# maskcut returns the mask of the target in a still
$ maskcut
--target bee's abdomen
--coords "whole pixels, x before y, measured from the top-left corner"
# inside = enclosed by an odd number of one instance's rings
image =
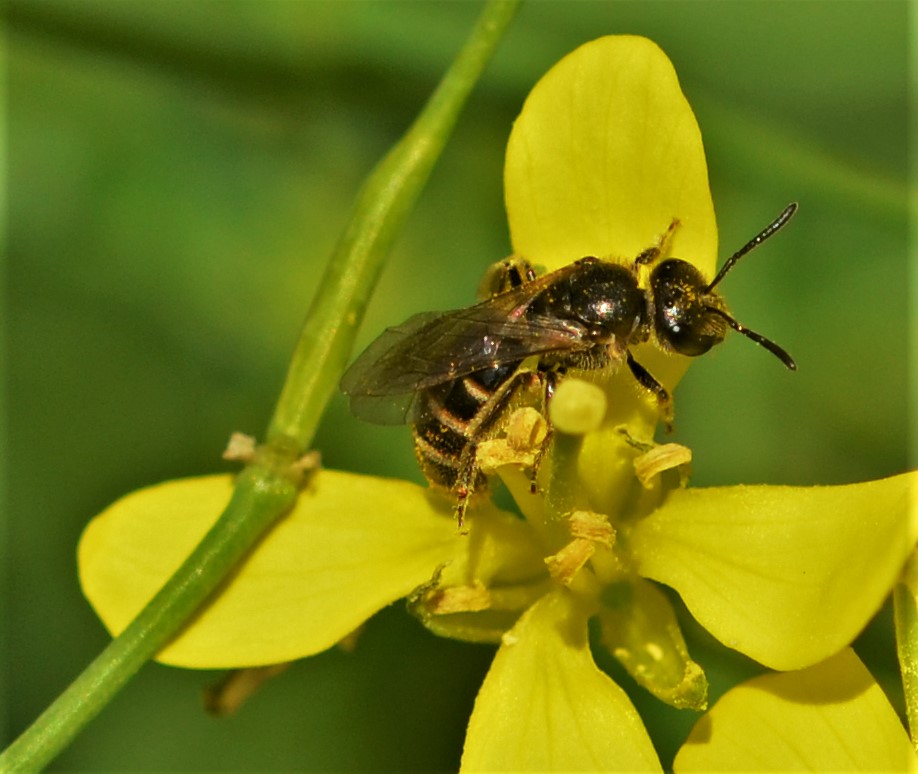
[[[451,490],[456,486],[459,478],[463,451],[470,441],[441,423],[434,421],[429,421],[415,425],[414,434],[416,455],[422,471],[431,485]],[[474,488],[478,489],[487,483],[482,473],[477,472],[472,483]]]
[[[413,430],[416,454],[423,473],[432,485],[451,489],[455,487],[462,472],[463,463],[468,464],[469,454],[473,458],[482,425],[487,425],[490,417],[481,417],[480,412],[488,410],[488,402],[494,393],[515,371],[518,365],[514,363],[483,370],[424,391],[419,397],[420,409]],[[486,478],[476,467],[472,480],[466,482],[470,490],[480,490],[486,486]]]

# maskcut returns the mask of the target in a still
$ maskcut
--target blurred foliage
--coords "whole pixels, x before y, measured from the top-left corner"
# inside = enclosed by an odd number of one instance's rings
[[[78,534],[91,516],[122,493],[165,478],[227,469],[218,456],[230,431],[263,432],[317,278],[363,177],[412,119],[463,41],[481,7],[475,3],[207,1],[144,3],[128,0],[6,2],[8,90],[8,255],[5,274],[6,580],[2,634],[7,662],[5,738],[19,733],[108,640],[78,591],[73,556]],[[363,342],[417,311],[467,305],[483,268],[509,251],[502,202],[502,156],[510,126],[529,89],[549,66],[582,42],[609,33],[640,33],[657,41],[672,59],[704,133],[724,257],[743,244],[793,199],[802,205],[791,226],[729,277],[722,287],[738,319],[788,348],[801,368],[795,375],[738,335],[693,366],[677,393],[676,439],[695,449],[695,483],[837,483],[899,473],[907,465],[907,6],[906,2],[546,2],[524,7],[473,99],[392,257],[364,327]],[[202,770],[455,769],[470,707],[492,650],[436,640],[396,607],[371,620],[352,655],[334,651],[294,666],[233,718],[217,721],[202,714],[198,692],[216,676],[149,665],[58,762],[59,769]],[[336,398],[316,439],[327,466],[419,479],[406,430],[361,425]],[[887,619],[861,642],[861,653],[889,688],[895,667]],[[666,762],[693,716],[681,712],[673,734],[656,738]],[[721,682],[754,668],[731,657]],[[716,645],[698,631],[691,646],[716,653]]]

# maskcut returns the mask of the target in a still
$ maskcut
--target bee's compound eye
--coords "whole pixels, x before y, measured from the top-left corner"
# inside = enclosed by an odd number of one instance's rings
[[[677,259],[669,259],[657,265],[651,274],[651,285],[653,296],[655,333],[664,345],[668,345],[677,353],[688,356],[697,356],[705,353],[724,338],[726,331],[726,323],[720,315],[711,311],[711,306],[719,301],[718,297],[705,292],[707,282],[698,270],[688,262]]]

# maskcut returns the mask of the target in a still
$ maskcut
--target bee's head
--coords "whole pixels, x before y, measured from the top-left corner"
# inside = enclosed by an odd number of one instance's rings
[[[654,316],[653,326],[659,341],[665,347],[685,356],[697,356],[705,353],[724,339],[728,324],[723,301],[717,293],[707,291],[707,282],[693,264],[677,259],[669,259],[660,263],[653,269],[650,280]]]
[[[767,349],[782,361],[789,370],[796,370],[796,364],[786,351],[765,337],[743,326],[728,313],[721,296],[713,290],[723,278],[741,258],[770,237],[786,224],[797,209],[796,203],[792,203],[767,227],[729,259],[709,284],[692,264],[678,259],[667,259],[655,266],[650,277],[650,291],[653,314],[652,324],[658,340],[663,347],[687,356],[702,355],[724,339],[728,326]]]

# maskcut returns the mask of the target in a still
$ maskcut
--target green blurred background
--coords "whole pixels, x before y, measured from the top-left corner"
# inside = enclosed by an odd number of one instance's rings
[[[232,469],[218,458],[231,430],[260,434],[266,425],[307,305],[362,178],[410,122],[460,46],[482,6],[469,2],[137,2],[7,2],[9,202],[4,324],[6,425],[3,636],[3,732],[7,740],[22,730],[109,640],[76,586],[74,550],[83,525],[100,509],[131,489],[172,477]],[[802,205],[791,226],[729,278],[722,287],[738,319],[787,347],[801,367],[795,375],[739,335],[694,365],[677,392],[676,439],[695,449],[694,484],[848,482],[900,472],[907,466],[907,4],[903,2],[546,2],[525,5],[474,96],[392,256],[366,321],[361,343],[416,311],[468,305],[483,268],[509,251],[501,187],[503,147],[526,93],[554,62],[588,39],[611,33],[639,33],[655,39],[672,58],[704,134],[724,257],[744,243],[793,199]],[[149,665],[55,764],[57,770],[428,770],[456,768],[468,713],[494,650],[435,639],[396,604],[369,622],[354,654],[333,651],[296,664],[230,719],[216,720],[201,712],[200,690],[217,675]],[[406,430],[361,425],[336,396],[315,442],[328,466],[420,480]],[[887,610],[858,645],[895,700],[895,662]],[[666,764],[695,716],[665,710],[658,744]],[[717,660],[711,641],[688,625],[698,660]],[[714,688],[754,667],[732,657]],[[646,712],[655,706],[622,678]]]

